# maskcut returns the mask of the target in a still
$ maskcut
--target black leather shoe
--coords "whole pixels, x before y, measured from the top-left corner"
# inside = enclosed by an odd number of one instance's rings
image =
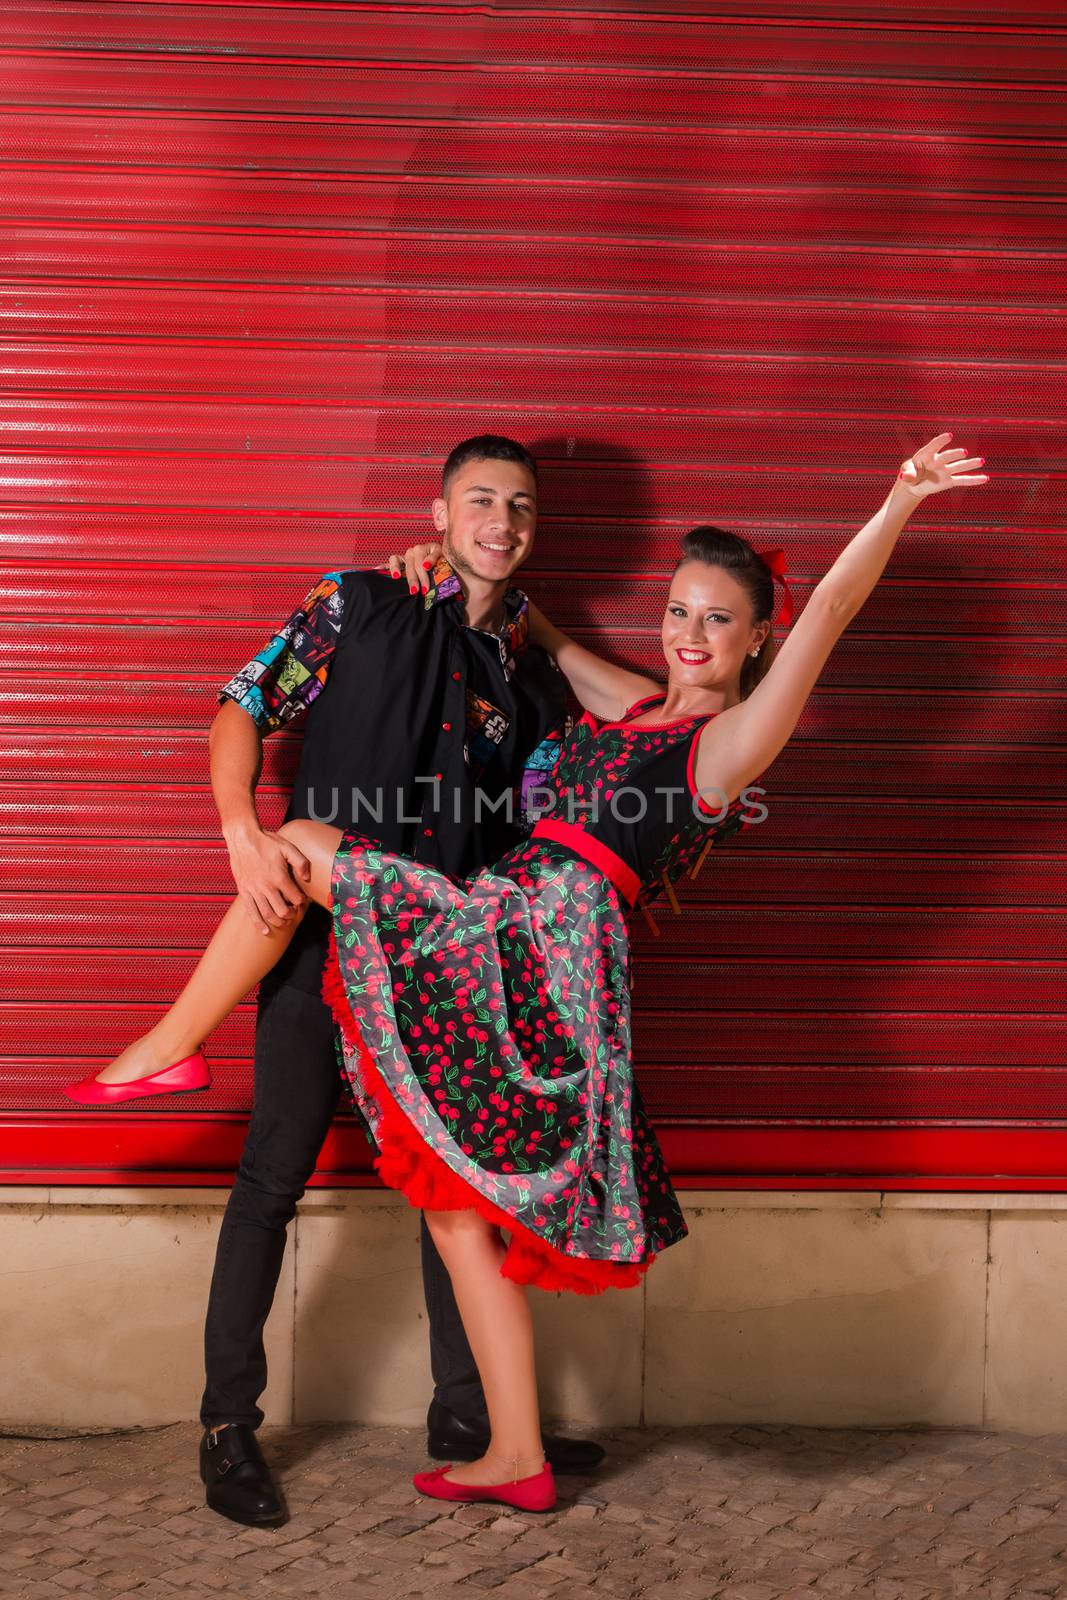
[[[489,1427],[466,1422],[435,1399],[431,1402],[427,1420],[427,1450],[432,1458],[440,1460],[475,1460],[484,1454],[489,1444]],[[542,1441],[546,1457],[555,1474],[582,1474],[592,1472],[605,1457],[605,1449],[595,1442],[548,1435]]]
[[[251,1526],[279,1526],[288,1520],[288,1514],[257,1441],[255,1430],[250,1424],[231,1424],[217,1430],[206,1430],[200,1444],[200,1475],[206,1486],[206,1503],[211,1509],[236,1522]]]

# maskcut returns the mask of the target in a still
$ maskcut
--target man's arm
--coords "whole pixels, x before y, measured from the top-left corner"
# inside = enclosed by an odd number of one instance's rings
[[[262,828],[256,807],[255,792],[262,766],[262,733],[250,715],[232,700],[225,700],[208,731],[212,787],[238,893],[256,929],[263,934],[287,924],[303,906],[307,897],[300,883],[310,878],[310,863],[291,842]]]
[[[220,708],[209,732],[212,787],[238,893],[256,929],[264,934],[289,922],[304,909],[307,897],[302,886],[311,872],[306,857],[287,840],[261,827],[254,795],[262,769],[262,738],[302,715],[326,685],[342,623],[344,607],[343,572],[325,574],[264,648],[219,691]]]

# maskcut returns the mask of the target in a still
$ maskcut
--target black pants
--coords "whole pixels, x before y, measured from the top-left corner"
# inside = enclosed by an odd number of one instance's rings
[[[261,984],[255,1043],[253,1111],[241,1159],[220,1230],[205,1327],[206,1384],[200,1414],[204,1427],[232,1421],[259,1427],[264,1414],[257,1402],[268,1381],[263,1330],[275,1294],[285,1248],[287,1227],[313,1170],[337,1106],[341,1085],[331,1014],[318,993],[313,974],[321,968],[325,913],[311,906],[294,942],[302,947]],[[421,1256],[429,1324],[431,1366],[436,1399],[470,1422],[487,1422],[484,1395],[447,1272],[422,1217]]]

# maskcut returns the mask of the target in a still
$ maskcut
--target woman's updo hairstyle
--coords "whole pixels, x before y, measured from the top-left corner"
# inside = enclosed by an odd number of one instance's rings
[[[771,621],[774,607],[774,576],[768,563],[742,536],[714,526],[703,525],[690,530],[682,539],[680,556],[675,571],[688,561],[697,560],[709,566],[724,568],[742,584],[749,596],[753,609],[753,622]],[[776,647],[772,632],[768,634],[756,656],[747,653],[741,672],[739,690],[741,699],[745,699],[766,674],[774,659]]]

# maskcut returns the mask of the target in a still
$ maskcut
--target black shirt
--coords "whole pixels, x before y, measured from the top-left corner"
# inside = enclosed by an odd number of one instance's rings
[[[530,792],[553,765],[569,723],[565,681],[549,655],[528,641],[528,600],[522,591],[510,588],[505,597],[506,622],[499,636],[466,625],[460,581],[443,557],[434,569],[428,595],[412,596],[405,581],[362,569],[325,574],[274,637],[219,693],[246,709],[265,735],[303,716],[305,737],[286,819],[308,817],[368,833],[391,851],[408,855],[458,877],[491,863],[522,838],[537,814]],[[313,905],[273,976],[318,994],[329,918]]]

